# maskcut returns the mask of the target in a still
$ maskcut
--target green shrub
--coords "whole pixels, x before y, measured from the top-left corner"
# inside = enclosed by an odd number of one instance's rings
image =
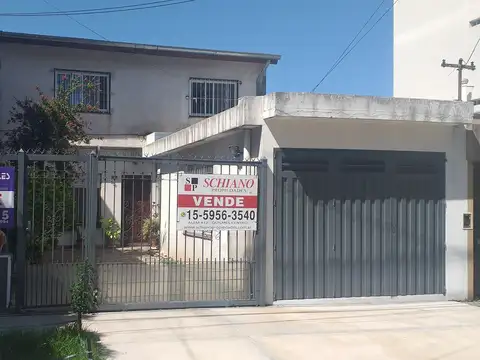
[[[66,231],[70,231],[75,229],[75,212],[79,210],[74,197],[73,186],[77,175],[74,169],[57,170],[53,164],[49,164],[43,163],[40,168],[37,163],[29,169],[28,180],[28,200],[27,207],[29,211],[29,217],[32,222],[31,232],[32,236],[27,248],[27,255],[30,262],[34,263],[39,261],[43,253],[55,247],[61,234]]]
[[[98,303],[98,292],[96,286],[97,282],[95,269],[91,263],[87,260],[77,265],[77,271],[76,278],[71,287],[71,304],[72,310],[77,316],[77,324],[78,330],[82,330],[82,316],[91,313],[95,310]]]
[[[0,360],[41,360],[64,359],[70,356],[75,355],[72,359],[79,360],[87,360],[87,341],[91,343],[93,358],[95,360],[103,360],[109,358],[113,353],[100,343],[100,338],[98,334],[90,331],[78,330],[76,326],[68,325],[53,329],[31,330],[17,330],[0,333]]]
[[[117,246],[119,244],[121,233],[121,228],[115,218],[102,218],[101,221],[102,227],[106,236],[110,241],[113,246]]]
[[[160,243],[160,235],[161,229],[159,219],[155,216],[151,218],[144,219],[142,225],[142,235],[144,240],[152,245],[158,246],[162,245]]]

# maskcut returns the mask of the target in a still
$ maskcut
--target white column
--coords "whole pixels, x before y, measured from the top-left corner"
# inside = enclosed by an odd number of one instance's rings
[[[463,230],[463,213],[468,211],[468,164],[466,158],[466,129],[462,126],[457,126],[452,129],[452,136],[450,145],[446,155],[447,156],[446,171],[446,279],[446,295],[448,299],[457,300],[465,300],[468,296],[468,230]]]

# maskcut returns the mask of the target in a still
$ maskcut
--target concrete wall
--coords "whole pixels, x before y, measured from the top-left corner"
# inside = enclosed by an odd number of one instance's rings
[[[452,68],[442,68],[440,64],[444,58],[450,63],[456,63],[461,56],[466,62],[480,36],[480,26],[470,28],[469,21],[480,16],[480,0],[402,0],[395,5],[394,12],[394,97],[408,97],[451,100],[457,98],[457,72],[452,72]],[[480,71],[464,71],[464,77],[470,82],[463,92],[472,92],[474,98],[480,98]],[[470,61],[480,62],[480,52],[479,48]]]
[[[252,260],[252,249],[253,231],[213,231],[211,239],[201,239],[202,232],[198,232],[195,237],[176,230],[177,220],[177,202],[178,174],[191,172],[183,166],[179,167],[177,163],[161,168],[160,180],[154,185],[158,188],[154,191],[159,207],[160,219],[164,244],[163,251],[178,260],[194,261],[207,259],[216,261],[231,260]],[[206,143],[179,151],[176,155],[185,158],[190,158],[194,157],[200,160],[198,166],[202,166],[201,159],[210,159],[228,160],[233,159],[229,147],[237,145],[241,151],[250,152],[244,146],[251,134],[251,129],[247,130],[240,130],[224,136],[215,141]],[[256,174],[256,168],[252,166],[220,165],[215,163],[212,167],[213,174],[245,175]],[[198,168],[198,173],[205,173],[205,169]],[[246,159],[244,154],[240,155]]]
[[[462,230],[462,213],[468,211],[466,143],[466,129],[462,126],[448,126],[435,124],[394,122],[388,123],[344,120],[280,119],[268,119],[263,127],[260,149],[260,156],[266,156],[272,175],[274,167],[273,152],[275,148],[310,148],[343,149],[398,150],[445,152],[447,157],[446,172],[446,242],[447,246],[446,261],[446,288],[448,299],[467,299],[468,290],[467,241],[468,231]],[[273,208],[269,207],[267,225],[267,254],[273,254]],[[266,294],[271,297],[273,293],[273,256],[267,256],[267,283]],[[274,178],[269,176],[267,204],[273,204],[273,196]]]
[[[256,95],[256,79],[263,68],[261,64],[175,58],[81,50],[13,44],[0,44],[0,130],[4,129],[6,120],[15,98],[22,99],[26,96],[33,97],[37,96],[35,87],[39,86],[47,95],[54,95],[54,68],[76,70],[106,72],[111,73],[111,114],[85,114],[84,119],[91,122],[91,133],[107,135],[145,135],[152,132],[172,132],[196,122],[201,119],[189,117],[189,78],[194,77],[233,80],[240,80],[239,97]]]

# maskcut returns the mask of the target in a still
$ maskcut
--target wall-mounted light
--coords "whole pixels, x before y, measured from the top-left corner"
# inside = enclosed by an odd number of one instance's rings
[[[242,156],[242,152],[239,146],[235,145],[230,145],[229,147],[231,154],[235,160]]]

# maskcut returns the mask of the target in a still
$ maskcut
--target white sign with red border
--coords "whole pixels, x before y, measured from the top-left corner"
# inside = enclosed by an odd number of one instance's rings
[[[204,231],[217,230],[231,231],[250,230],[257,230],[258,189],[258,177],[249,175],[225,175],[203,174],[180,174],[178,178],[177,217],[177,231],[191,230]]]

